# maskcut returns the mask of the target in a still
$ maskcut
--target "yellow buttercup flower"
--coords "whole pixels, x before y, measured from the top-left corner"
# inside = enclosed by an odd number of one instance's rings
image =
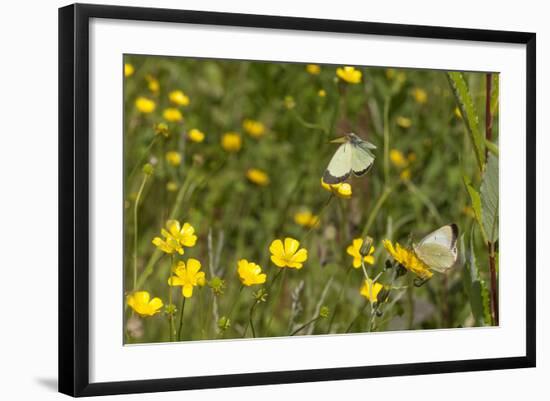
[[[389,80],[392,80],[396,75],[396,70],[392,68],[387,68],[385,71],[386,78]]]
[[[165,156],[168,163],[173,166],[176,167],[180,165],[182,160],[182,157],[180,153],[176,151],[168,151]]]
[[[328,191],[339,197],[344,199],[348,199],[351,198],[352,194],[352,188],[350,184],[348,183],[329,184],[325,183],[323,179],[321,177],[321,186]]]
[[[195,230],[193,226],[187,222],[180,226],[180,223],[176,220],[169,220],[167,223],[167,227],[171,236],[180,242],[180,244],[186,247],[191,247],[195,246],[197,240],[197,236],[195,234]]]
[[[263,171],[259,169],[253,168],[249,168],[246,173],[246,178],[247,176],[248,180],[257,185],[262,186],[266,186],[269,184],[270,180],[268,175]]]
[[[189,105],[190,101],[189,98],[183,91],[179,90],[174,90],[169,93],[169,101],[173,103],[180,106],[185,106]]]
[[[393,164],[398,168],[403,168],[407,166],[408,162],[406,158],[403,153],[400,150],[396,149],[392,149],[390,152],[390,159],[392,163]]]
[[[221,139],[221,144],[222,148],[228,152],[237,152],[241,149],[242,145],[242,139],[240,135],[238,133],[234,132],[228,132],[223,135]]]
[[[346,66],[342,68],[337,68],[336,73],[337,76],[342,80],[348,83],[355,84],[357,84],[361,82],[362,74],[362,72],[353,67],[349,66]]]
[[[182,295],[186,298],[192,297],[194,287],[199,286],[204,286],[206,282],[205,277],[205,273],[200,271],[201,267],[201,263],[197,259],[189,258],[186,265],[183,261],[179,261],[173,271],[174,275],[168,279],[168,284],[171,286],[182,286]]]
[[[406,129],[411,127],[412,125],[412,120],[409,118],[403,116],[399,116],[396,118],[396,122],[399,127]]]
[[[176,252],[183,256],[184,252],[183,246],[192,247],[196,244],[197,237],[194,233],[194,227],[188,223],[184,223],[182,227],[177,220],[169,220],[166,224],[167,229],[161,229],[161,233],[164,238],[164,240],[159,237],[155,237],[152,242],[156,246],[165,253],[171,254]]]
[[[425,104],[428,100],[428,95],[426,91],[424,89],[420,88],[415,88],[412,93],[414,98],[417,103],[421,104]]]
[[[414,251],[401,247],[400,244],[396,243],[394,248],[390,240],[384,240],[383,243],[385,248],[392,257],[396,261],[400,264],[406,269],[410,271],[418,276],[423,279],[431,278],[433,274],[428,266],[421,260],[417,257]]]
[[[321,68],[319,65],[315,64],[310,64],[306,65],[306,70],[309,74],[313,75],[317,75],[320,74]]]
[[[200,143],[204,141],[205,135],[203,132],[195,128],[194,128],[190,130],[187,135],[188,139],[193,142]]]
[[[171,108],[166,108],[163,112],[163,118],[168,121],[171,122],[179,122],[183,120],[183,116],[181,112],[176,108],[175,108],[169,107]]]
[[[271,261],[277,266],[282,268],[285,267],[300,269],[303,267],[303,263],[307,260],[308,254],[306,249],[304,248],[299,249],[300,242],[290,237],[284,238],[284,243],[279,239],[274,240],[271,244],[269,249],[271,253]]]
[[[147,75],[146,78],[148,85],[149,90],[153,93],[156,94],[160,91],[160,84],[158,80],[153,76],[151,75]]]
[[[349,255],[353,257],[353,268],[357,268],[361,267],[361,260],[362,256],[360,251],[363,244],[363,238],[357,238],[352,241],[352,244],[347,247],[346,251]],[[373,254],[374,254],[375,250],[374,246],[371,246],[369,250],[368,255],[364,256],[363,257],[364,262],[368,264],[373,265],[375,261]]]
[[[303,210],[294,214],[294,219],[295,223],[299,225],[304,227],[311,228],[317,226],[319,223],[319,217],[311,213],[311,211],[307,210]]]
[[[141,96],[136,99],[135,104],[135,105],[139,112],[147,114],[152,112],[156,109],[156,105],[154,101],[142,96]]]
[[[124,66],[124,73],[125,77],[129,77],[134,74],[135,70],[133,65],[128,63],[125,63]]]
[[[150,294],[146,291],[137,291],[127,296],[127,304],[137,313],[141,316],[152,316],[159,312],[163,305],[163,303],[161,299],[157,297],[150,299]]]
[[[383,285],[377,282],[373,284],[372,280],[370,279],[366,279],[360,291],[360,293],[372,303],[377,302],[377,299],[378,295],[383,288]]]
[[[317,94],[318,94],[318,96],[323,98],[326,97],[326,91],[322,89],[320,89]]]
[[[263,274],[260,266],[252,262],[249,262],[245,259],[240,259],[238,263],[237,271],[240,279],[243,285],[249,286],[266,283],[266,274]]]
[[[243,129],[251,136],[255,138],[259,138],[265,134],[265,127],[263,123],[262,122],[250,119],[245,119],[243,122]]]

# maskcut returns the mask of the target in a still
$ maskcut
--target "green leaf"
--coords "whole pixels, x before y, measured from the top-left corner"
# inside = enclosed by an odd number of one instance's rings
[[[497,73],[493,73],[492,76],[492,87],[490,104],[491,114],[494,116],[498,110],[499,102],[499,74]]]
[[[485,142],[486,147],[487,145],[487,149],[497,157],[499,156],[499,150],[498,145],[493,143],[486,139]]]
[[[482,204],[481,198],[479,193],[472,185],[468,177],[464,176],[463,179],[471,200],[472,207],[474,211],[475,218],[480,228],[484,241],[487,242],[487,235],[485,231],[483,223]]]
[[[498,168],[498,158],[491,154],[489,154],[486,168],[482,180],[480,193],[481,197],[482,223],[488,242],[495,243],[498,238],[498,221],[499,199]]]
[[[461,72],[447,72],[447,76],[464,120],[473,145],[480,170],[482,170],[485,160],[485,140],[479,126],[479,117],[475,105],[464,77]]]
[[[484,320],[488,325],[490,321],[491,322],[492,322],[492,318],[490,306],[490,293],[487,285],[485,281],[484,280],[480,280],[481,291],[483,308],[483,316]]]
[[[487,320],[485,320],[483,290],[483,284],[480,279],[474,249],[474,231],[472,226],[472,229],[470,239],[470,245],[465,262],[466,269],[464,271],[464,282],[467,294],[468,295],[473,316],[475,320],[476,326],[483,326]],[[462,237],[461,242],[461,249],[464,249],[464,242]]]

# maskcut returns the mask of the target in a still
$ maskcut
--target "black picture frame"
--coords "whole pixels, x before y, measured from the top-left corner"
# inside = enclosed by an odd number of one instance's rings
[[[536,252],[536,198],[535,178],[536,152],[536,34],[532,33],[379,23],[193,11],[97,5],[73,4],[59,9],[59,391],[72,396],[87,396],[227,387],[395,376],[535,367],[536,361],[536,314],[535,310]],[[89,24],[91,18],[169,22],[212,25],[377,35],[524,44],[526,48],[526,147],[527,151],[526,180],[527,189],[526,242],[526,355],[519,357],[466,360],[374,366],[358,366],[339,368],[172,378],[115,382],[90,383],[89,375],[89,181]]]

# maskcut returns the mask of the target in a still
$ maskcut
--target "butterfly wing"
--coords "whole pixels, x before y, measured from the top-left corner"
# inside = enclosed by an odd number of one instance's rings
[[[439,272],[444,272],[453,266],[457,259],[457,248],[456,246],[458,234],[458,227],[454,224],[450,224],[442,227],[423,238],[418,245],[414,246],[415,254],[425,263],[431,268]]]
[[[351,168],[355,176],[361,176],[367,173],[373,165],[375,158],[374,154],[370,151],[367,145],[359,144],[361,145],[352,145],[352,151]],[[368,142],[363,142],[364,144],[368,144]]]
[[[347,142],[339,146],[329,163],[328,166],[323,175],[323,181],[326,183],[331,185],[340,183],[346,180],[350,176],[352,167],[352,145],[348,142]]]

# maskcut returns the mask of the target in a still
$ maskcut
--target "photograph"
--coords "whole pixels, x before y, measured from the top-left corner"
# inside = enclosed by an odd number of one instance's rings
[[[456,330],[499,325],[499,73],[494,71],[447,71],[386,66],[336,65],[257,60],[233,60],[133,54],[123,54],[120,73],[123,77],[123,96],[123,239],[124,243],[122,305],[124,317],[122,339],[124,345],[173,342],[229,340],[277,337],[334,335],[411,330]]]

